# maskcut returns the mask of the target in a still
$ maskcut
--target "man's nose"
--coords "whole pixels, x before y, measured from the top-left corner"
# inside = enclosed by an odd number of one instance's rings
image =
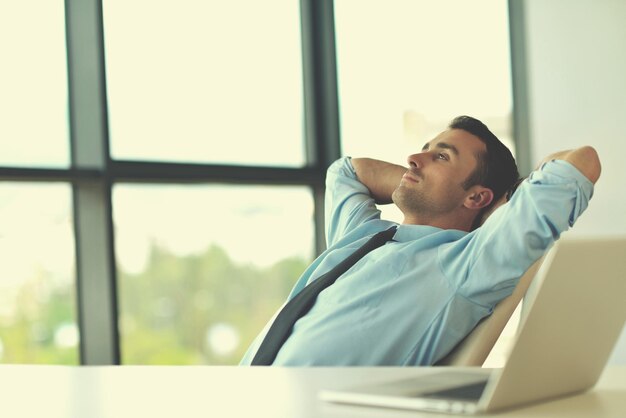
[[[424,166],[424,162],[426,159],[427,152],[422,152],[420,153],[412,154],[407,157],[407,162],[409,166],[410,167],[421,168]]]

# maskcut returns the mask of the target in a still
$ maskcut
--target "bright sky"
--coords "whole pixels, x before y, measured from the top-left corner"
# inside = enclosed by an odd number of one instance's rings
[[[64,5],[62,1],[35,0],[26,2],[16,1],[0,1],[0,50],[3,56],[0,74],[0,165],[33,165],[67,166],[69,162],[67,87],[67,70],[65,52]]]
[[[289,256],[300,256],[310,259],[313,255],[313,200],[307,187],[219,186],[147,186],[126,185],[114,187],[114,219],[116,227],[116,245],[118,261],[127,272],[138,272],[142,270],[152,241],[181,255],[203,252],[212,242],[218,244],[237,262],[268,266]]]
[[[428,140],[441,131],[454,116],[465,114],[477,117],[491,126],[490,121],[509,118],[512,108],[510,72],[507,3],[503,0],[479,1],[455,0],[438,1],[394,0],[389,1],[369,0],[337,0],[335,9],[343,149],[347,155],[375,155],[380,158],[404,164],[406,154],[415,152]]]

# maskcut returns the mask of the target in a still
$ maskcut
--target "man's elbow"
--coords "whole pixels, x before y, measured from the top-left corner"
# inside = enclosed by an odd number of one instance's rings
[[[583,146],[572,151],[565,159],[572,164],[593,183],[595,184],[599,178],[601,173],[601,163],[597,152],[592,146]]]

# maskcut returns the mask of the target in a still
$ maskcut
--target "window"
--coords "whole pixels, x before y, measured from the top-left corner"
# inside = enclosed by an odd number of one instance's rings
[[[3,221],[0,233],[0,252],[2,259],[0,266],[0,363],[46,363],[77,364],[79,339],[76,314],[74,282],[74,238],[72,230],[71,199],[69,186],[62,184],[0,183],[0,217]]]
[[[124,159],[262,165],[303,166],[305,162],[303,132],[301,44],[298,2],[289,0],[205,1],[184,0],[176,2],[132,1],[107,0],[103,2],[104,14],[110,137],[113,158]]]
[[[116,249],[120,298],[120,321],[123,364],[236,364],[254,338],[286,298],[296,280],[313,257],[313,204],[309,190],[302,187],[238,186],[209,185],[193,186],[155,186],[117,185],[114,190]]]
[[[0,81],[0,166],[31,166],[68,167],[69,160],[68,99],[63,1],[34,0],[29,2],[0,2],[0,50],[2,54],[2,74]]]

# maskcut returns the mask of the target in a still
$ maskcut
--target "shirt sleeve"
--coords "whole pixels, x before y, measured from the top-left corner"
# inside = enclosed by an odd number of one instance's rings
[[[375,202],[366,186],[359,181],[352,165],[350,157],[344,157],[334,162],[327,170],[325,202],[326,230],[327,247],[330,247],[345,235],[366,221],[373,219],[380,219],[380,212],[376,207]]]
[[[440,267],[444,274],[458,290],[461,295],[479,304],[491,308],[501,300],[511,294],[519,279],[530,266],[545,253],[560,236],[565,231],[571,227],[586,208],[593,193],[593,184],[571,164],[563,160],[554,160],[544,164],[524,181],[513,195],[511,201],[497,209],[482,226],[456,242],[445,244],[439,249],[439,257]]]

